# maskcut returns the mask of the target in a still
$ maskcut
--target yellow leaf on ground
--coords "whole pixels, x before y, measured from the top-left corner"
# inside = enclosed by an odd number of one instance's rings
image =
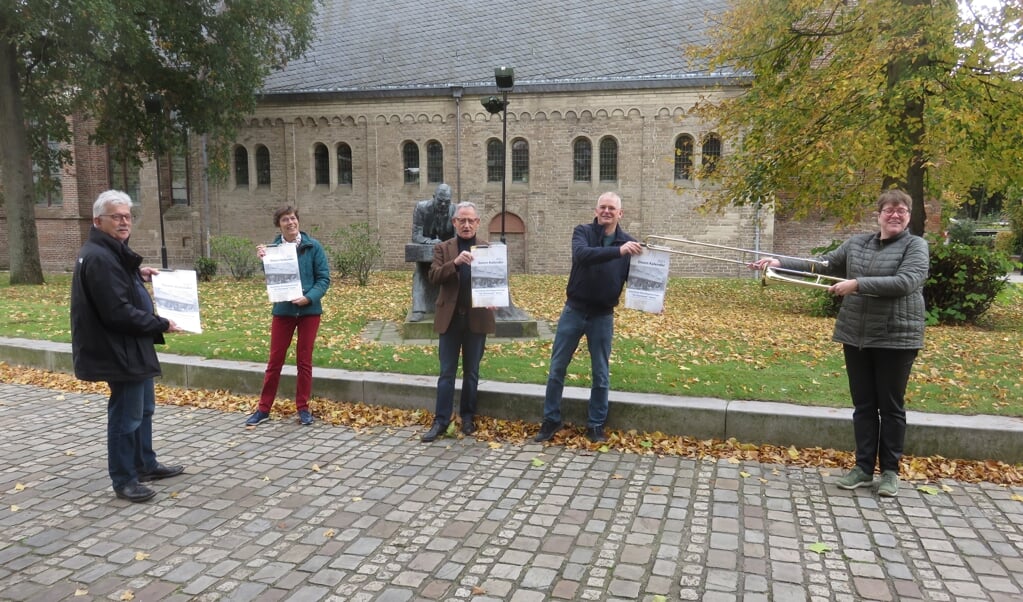
[[[74,597],[79,597],[88,595],[88,590],[84,588],[77,588],[74,593]]]
[[[540,467],[545,466],[546,462],[538,458],[533,458],[531,463],[533,467]]]
[[[1023,495],[1017,494],[1013,494],[1010,499],[1011,499],[1015,501],[1023,502]]]
[[[21,483],[16,483],[15,487],[15,491],[22,491],[25,489],[25,485],[24,485]]]
[[[741,462],[742,461],[738,458],[734,457],[729,457],[727,461],[728,461],[729,464],[740,464]]]
[[[18,512],[21,508],[17,505],[11,505],[10,507],[10,511],[13,512]]]
[[[313,464],[311,468],[314,472],[320,472],[321,469],[320,468],[318,464]]]
[[[495,442],[494,443],[493,441],[488,443],[489,448],[492,449],[499,449],[502,447],[501,443]]]
[[[747,478],[752,475],[751,474],[745,471],[740,471],[739,474],[742,478]]]
[[[364,499],[361,497],[354,497],[353,496],[352,501],[357,502],[361,501]]]
[[[120,601],[129,601],[134,600],[134,592],[131,590],[125,590],[120,597]]]
[[[788,455],[794,460],[799,459],[800,455],[799,451],[793,446],[790,446],[787,451],[788,451]]]
[[[135,556],[135,560],[138,561],[142,561],[148,559],[150,556],[150,554],[139,551],[140,552],[136,552]]]
[[[324,533],[324,537],[327,538],[332,538],[336,535],[336,531],[333,529],[327,529]]]

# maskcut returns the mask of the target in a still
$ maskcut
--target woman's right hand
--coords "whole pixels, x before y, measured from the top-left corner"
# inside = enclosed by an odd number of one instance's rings
[[[265,256],[266,252],[266,246],[267,245],[261,244],[257,246],[257,256],[261,259]]]

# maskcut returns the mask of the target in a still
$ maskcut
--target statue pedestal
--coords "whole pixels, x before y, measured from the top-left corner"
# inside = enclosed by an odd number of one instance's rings
[[[438,337],[433,328],[433,321],[439,288],[428,281],[429,268],[432,263],[434,245],[428,244],[409,243],[405,245],[405,261],[417,263],[413,276],[412,299],[412,307],[401,326],[402,337],[406,339],[432,339]],[[495,338],[535,338],[540,335],[536,320],[524,311],[514,306],[514,302],[510,300],[511,306],[497,309]]]

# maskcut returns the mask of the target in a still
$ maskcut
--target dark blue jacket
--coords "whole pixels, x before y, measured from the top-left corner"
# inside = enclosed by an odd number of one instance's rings
[[[304,232],[300,232],[301,241],[296,249],[303,295],[310,300],[310,304],[303,306],[295,305],[289,301],[273,303],[272,315],[291,317],[322,314],[322,307],[321,300],[330,285],[330,276],[329,263],[322,245],[315,239]],[[279,245],[282,241],[282,235],[278,234],[273,243]]]
[[[603,246],[603,227],[594,219],[592,223],[577,225],[574,231],[572,242],[572,266],[567,288],[567,304],[578,311],[594,315],[603,315],[612,313],[619,300],[623,288],[629,274],[631,255],[621,255],[620,248],[625,242],[636,240],[617,225],[611,246]]]
[[[80,252],[72,274],[70,313],[74,373],[79,379],[89,381],[136,382],[161,375],[161,371],[154,345],[164,343],[163,333],[169,328],[169,321],[154,314],[152,301],[143,285],[139,269],[143,258],[123,243],[93,226]]]

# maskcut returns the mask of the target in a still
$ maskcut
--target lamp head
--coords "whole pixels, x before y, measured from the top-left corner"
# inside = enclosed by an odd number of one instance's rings
[[[486,110],[491,114],[496,114],[501,112],[506,107],[506,101],[496,96],[489,96],[481,98],[481,103]]]
[[[145,109],[147,114],[152,115],[156,115],[162,113],[163,97],[159,94],[147,94],[144,100]]]
[[[495,79],[498,89],[502,91],[508,91],[512,89],[514,85],[514,70],[510,67],[501,66],[495,69]]]

